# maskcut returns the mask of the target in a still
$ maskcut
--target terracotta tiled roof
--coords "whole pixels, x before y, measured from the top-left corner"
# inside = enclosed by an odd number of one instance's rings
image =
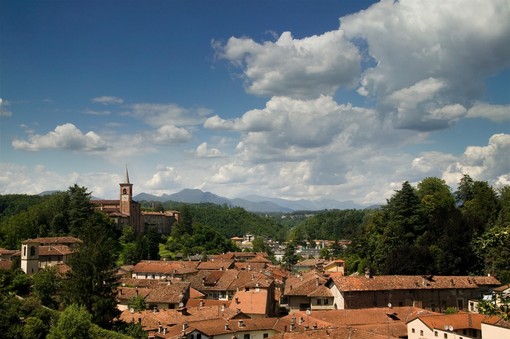
[[[197,265],[197,269],[200,270],[225,270],[233,267],[235,261],[233,260],[225,260],[219,259],[221,260],[215,260],[203,262],[201,262]]]
[[[480,276],[409,276],[396,275],[392,276],[374,276],[370,278],[363,276],[335,276],[330,279],[337,287],[341,291],[367,291],[390,290],[396,290],[403,289],[407,290],[426,289],[462,289],[477,288],[480,286],[495,286],[500,285],[499,281],[494,277]]]
[[[120,300],[129,300],[138,295],[142,296],[146,302],[157,303],[167,303],[178,304],[182,302],[185,295],[190,286],[190,282],[163,282],[155,280],[150,280],[148,281],[155,281],[143,287],[138,286],[136,287],[125,287],[123,286],[118,288],[117,298]],[[146,280],[144,279],[132,279],[135,280]]]
[[[242,288],[250,287],[256,287],[267,288],[272,284],[273,280],[260,272],[246,271],[240,271],[233,269],[222,271],[206,271],[204,270],[200,271],[195,275],[188,278],[192,287],[202,292],[211,291],[235,291]]]
[[[56,246],[40,246],[39,249],[39,256],[52,256],[67,255],[73,253],[73,251],[67,246],[63,245],[60,245]]]
[[[206,299],[194,299],[190,298],[186,303],[186,305],[185,305],[187,308],[196,307],[222,306],[223,305],[228,308],[231,303],[232,302],[230,300],[226,300]]]
[[[196,272],[196,268],[197,262],[189,261],[157,261],[143,260],[135,265],[133,268],[133,273],[140,273],[169,274],[167,275],[176,274],[191,274]]]
[[[237,291],[234,296],[230,304],[229,308],[234,309],[238,309],[242,312],[249,315],[267,315],[266,313],[268,309],[268,294],[267,290],[262,289],[257,292],[253,290],[247,291]]]
[[[331,290],[323,285],[321,285],[318,287],[313,291],[306,296],[310,297],[333,297]]]
[[[179,310],[171,309],[161,310],[157,312],[149,311],[135,312],[131,313],[128,309],[122,312],[119,318],[121,320],[128,323],[136,323],[140,322],[145,331],[158,329],[159,325],[168,326],[174,326],[182,323],[202,320],[223,319],[230,319],[242,315],[242,314],[227,307],[217,306],[212,306],[210,307],[199,307],[187,308]]]
[[[226,321],[222,319],[218,319],[207,321],[200,321],[188,322],[185,334],[188,335],[194,331],[198,331],[203,334],[209,337],[217,336],[234,335],[239,332],[245,332],[271,330],[274,330],[278,332],[282,332],[286,329],[290,328],[290,322],[276,318],[257,318],[255,319],[238,319]],[[157,334],[157,337],[164,338],[175,338],[182,334],[182,326],[176,326],[170,329],[166,335]]]
[[[474,329],[481,330],[481,322],[488,318],[488,317],[484,315],[471,313],[458,313],[454,314],[445,314],[437,315],[419,316],[418,319],[426,325],[430,330],[437,329],[444,330],[445,326],[453,326],[453,330],[466,329]]]
[[[510,284],[505,284],[507,285],[503,285],[495,288],[492,290],[497,293],[501,293],[505,291],[510,289]]]
[[[15,254],[17,250],[13,250],[2,248],[0,248],[0,256],[5,255],[9,256]]]
[[[244,262],[235,262],[234,267],[239,270],[246,270],[255,271],[259,272],[263,270],[267,267],[267,264],[265,263],[251,262],[248,261]]]
[[[205,296],[206,295],[202,293],[196,289],[192,287],[190,287],[190,299],[195,299],[204,298]]]
[[[319,286],[324,285],[328,280],[318,274],[314,271],[310,271],[302,275],[296,276],[292,276],[287,279],[285,285],[284,295],[293,296],[309,296],[309,294],[315,291]]]
[[[489,316],[491,317],[487,317],[481,321],[483,322],[481,323],[505,328],[510,329],[510,320],[503,320],[502,318],[495,316]]]
[[[266,258],[259,254],[257,254],[257,256],[253,258],[247,260],[247,262],[252,263],[266,263],[270,264],[271,262],[270,260]]]
[[[324,329],[312,330],[312,329],[302,332],[290,332],[280,333],[276,335],[271,337],[271,339],[320,339],[324,338],[333,339],[343,339],[347,338],[354,339],[398,339],[401,337],[385,334],[378,334],[373,332],[355,328],[336,328],[332,329]]]

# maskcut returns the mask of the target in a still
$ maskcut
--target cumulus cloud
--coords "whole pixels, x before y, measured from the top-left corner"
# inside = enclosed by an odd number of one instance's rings
[[[124,101],[123,99],[118,97],[112,96],[99,96],[101,97],[96,97],[91,99],[92,102],[95,103],[106,105],[118,104],[122,104]]]
[[[467,118],[475,118],[479,117],[484,118],[497,122],[501,122],[505,121],[510,120],[510,105],[494,105],[478,102],[472,107],[467,111]]]
[[[69,123],[58,126],[52,131],[44,135],[30,135],[27,140],[16,139],[12,141],[12,145],[15,149],[29,151],[38,151],[44,149],[60,149],[76,151],[84,151],[88,152],[97,151],[103,151],[107,149],[107,145],[99,135],[92,131],[87,132],[85,134],[74,125]]]
[[[165,125],[160,127],[156,131],[156,133],[150,136],[147,136],[148,139],[160,144],[167,144],[182,143],[188,141],[192,138],[192,134],[185,128],[177,127],[173,125]]]
[[[383,111],[389,112],[398,127],[426,130],[448,127],[450,122],[465,114],[460,106],[468,108],[473,104],[473,100],[482,96],[485,78],[510,65],[510,45],[507,40],[510,35],[510,23],[507,19],[510,14],[510,7],[506,0],[483,1],[421,1],[404,0],[400,1],[385,0],[375,4],[366,10],[342,18],[340,27],[350,39],[360,38],[366,40],[369,54],[374,60],[375,66],[366,69],[361,77],[359,93],[376,97]],[[415,101],[407,95],[413,92],[417,95]]]
[[[360,70],[360,55],[358,49],[344,37],[343,31],[337,30],[318,35],[295,40],[290,32],[285,32],[275,41],[266,41],[262,43],[258,43],[249,38],[241,38],[231,37],[225,45],[216,44],[218,55],[243,69],[243,76],[246,82],[246,88],[249,93],[262,96],[288,96],[296,98],[312,98],[321,95],[333,95],[340,86],[353,86]]]
[[[211,114],[212,110],[202,107],[198,107],[189,109],[173,104],[138,103],[131,106],[131,111],[126,114],[128,114],[142,120],[149,125],[156,127],[164,125],[187,126],[201,124],[206,120],[207,116]]]
[[[203,142],[197,147],[195,151],[195,155],[200,158],[214,158],[223,157],[224,155],[219,149],[215,148],[209,148],[207,143]]]
[[[147,188],[152,189],[157,189],[166,188],[167,190],[172,187],[175,187],[175,183],[181,181],[181,176],[179,175],[174,167],[164,166],[163,167],[159,167],[149,180],[147,180],[144,184]]]

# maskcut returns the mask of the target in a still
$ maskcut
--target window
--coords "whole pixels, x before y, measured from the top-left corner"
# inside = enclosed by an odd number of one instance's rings
[[[434,331],[435,338],[436,337],[438,337],[438,331]]]
[[[423,336],[423,330],[420,330],[420,336]]]
[[[263,336],[263,338],[268,338],[269,334],[268,336],[268,333],[264,333]]]
[[[196,339],[201,339],[202,337],[200,333],[196,334]]]
[[[412,329],[412,333],[415,333],[415,329],[413,327]]]
[[[444,338],[448,338],[448,334],[446,333],[444,333]]]
[[[324,299],[324,305],[329,305],[329,299]]]
[[[317,305],[322,305],[322,300],[321,299],[317,299]]]
[[[250,334],[244,334],[244,335],[243,339],[250,339]]]

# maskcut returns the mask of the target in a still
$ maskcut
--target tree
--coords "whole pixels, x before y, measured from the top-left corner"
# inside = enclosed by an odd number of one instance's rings
[[[136,295],[128,301],[128,307],[134,309],[134,311],[141,311],[146,310],[146,305],[144,297],[143,297],[140,295]]]
[[[47,330],[45,325],[41,319],[34,317],[29,317],[25,320],[25,324],[23,327],[22,334],[23,338],[30,339],[37,339],[41,338],[41,339],[46,337]]]
[[[94,210],[92,205],[90,202],[90,197],[91,193],[86,191],[88,190],[84,187],[81,187],[76,184],[68,188],[69,202],[69,208],[68,213],[70,222],[69,229],[70,233],[76,236],[80,236],[82,228],[90,217],[94,214]]]
[[[284,255],[282,259],[284,267],[290,270],[299,260],[298,254],[297,256],[295,252],[296,250],[294,244],[290,241],[285,249]]]
[[[58,307],[57,306],[57,302],[54,297],[61,287],[62,283],[61,278],[57,275],[57,271],[55,267],[48,267],[42,270],[41,270],[33,275],[33,291],[34,295],[38,297],[41,301],[43,305],[54,308]]]
[[[61,313],[56,323],[50,327],[50,331],[47,338],[52,339],[65,339],[69,338],[82,339],[87,339],[91,338],[90,330],[92,325],[91,316],[84,307],[75,304],[71,304]]]
[[[116,292],[117,282],[115,261],[117,254],[117,243],[115,239],[114,226],[108,218],[102,214],[96,213],[83,227],[81,234],[83,242],[76,253],[70,259],[71,270],[68,275],[64,288],[64,296],[67,305],[75,304],[84,306],[87,311],[91,314],[93,322],[103,327],[108,327],[119,312],[116,306]]]

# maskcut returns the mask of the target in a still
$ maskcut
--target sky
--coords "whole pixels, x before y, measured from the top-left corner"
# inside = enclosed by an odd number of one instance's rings
[[[499,188],[510,183],[510,0],[351,1],[347,0],[193,0],[111,1],[8,0],[0,3],[0,194],[22,193],[35,194],[49,190],[64,190],[75,184],[87,187],[96,198],[116,198],[127,166],[136,193],[171,194],[186,188],[196,188],[230,198],[253,195],[294,200],[333,199],[367,205],[384,202],[407,181],[415,185],[428,176],[442,178],[454,191],[463,173]]]

